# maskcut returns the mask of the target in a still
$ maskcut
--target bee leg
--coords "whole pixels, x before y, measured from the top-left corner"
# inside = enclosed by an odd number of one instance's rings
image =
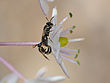
[[[32,45],[33,49],[34,48],[39,45],[37,43],[36,45]]]
[[[53,42],[50,38],[49,36],[49,40],[53,43]]]
[[[50,32],[54,31],[52,30],[48,31]]]
[[[45,54],[41,53],[48,61],[49,59]]]

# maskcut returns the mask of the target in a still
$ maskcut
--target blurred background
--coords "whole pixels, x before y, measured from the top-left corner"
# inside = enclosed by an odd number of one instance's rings
[[[68,34],[69,38],[78,38],[82,37],[86,40],[79,42],[72,43],[67,47],[73,49],[78,49],[78,47],[81,51],[79,59],[81,64],[80,66],[77,65],[69,62],[65,60],[63,60],[67,68],[70,75],[70,79],[67,78],[66,80],[61,82],[62,83],[109,83],[110,81],[110,43],[109,45],[110,39],[110,0],[57,0],[53,3],[49,3],[50,9],[49,16],[47,17],[51,18],[51,12],[53,7],[56,6],[58,10],[58,22],[59,22],[70,12],[74,13],[73,14],[73,18],[66,21],[64,25],[65,29],[74,25],[76,25],[76,29],[75,29],[73,34],[69,35]],[[0,0],[0,41],[40,41],[43,27],[47,21],[41,10],[38,0]],[[32,47],[20,46],[12,46],[8,47],[0,47],[0,55],[4,58],[26,77],[30,79],[34,78],[39,69],[43,67],[47,67],[48,69],[45,76],[50,76],[61,75],[65,76],[64,74],[52,55],[49,55],[50,61],[48,61],[41,55],[37,49],[37,48],[33,49]],[[12,72],[8,69],[7,69],[0,61],[0,79]],[[23,81],[18,82],[23,83]]]

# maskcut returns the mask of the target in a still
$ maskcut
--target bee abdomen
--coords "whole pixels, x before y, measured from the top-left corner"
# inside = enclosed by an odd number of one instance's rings
[[[45,51],[45,54],[50,54],[52,51],[51,47],[49,45],[47,51]]]

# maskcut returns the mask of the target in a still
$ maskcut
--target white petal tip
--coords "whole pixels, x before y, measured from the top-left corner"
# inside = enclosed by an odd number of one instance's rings
[[[58,64],[60,65],[60,66],[63,71],[68,78],[70,78],[70,77],[65,66],[63,62],[62,62]]]
[[[52,2],[55,0],[48,0],[46,1]]]
[[[61,81],[65,80],[65,77],[63,76],[57,76],[52,79],[55,81]]]
[[[48,2],[47,0],[39,0],[41,9],[42,9],[42,12],[45,13],[43,14],[47,16],[48,14],[49,9]]]
[[[44,79],[45,81],[50,82],[57,82],[65,80],[65,77],[63,76],[55,76],[53,77],[48,77]]]
[[[79,38],[80,41],[85,40],[85,38]]]
[[[37,77],[42,77],[45,73],[47,69],[46,68],[45,66],[44,68],[40,69],[38,73],[37,72]]]
[[[52,17],[53,17],[57,15],[57,11],[56,7],[54,7],[52,13]]]
[[[0,82],[1,83],[17,83],[18,79],[19,79],[17,75],[13,73],[11,74],[10,74],[3,78]]]
[[[84,38],[79,38],[75,39],[70,39],[69,42],[75,42],[84,40]]]

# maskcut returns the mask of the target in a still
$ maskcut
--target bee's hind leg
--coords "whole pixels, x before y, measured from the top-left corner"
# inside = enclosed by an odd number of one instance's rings
[[[48,61],[49,59],[46,55],[42,53],[43,57],[44,56]]]

